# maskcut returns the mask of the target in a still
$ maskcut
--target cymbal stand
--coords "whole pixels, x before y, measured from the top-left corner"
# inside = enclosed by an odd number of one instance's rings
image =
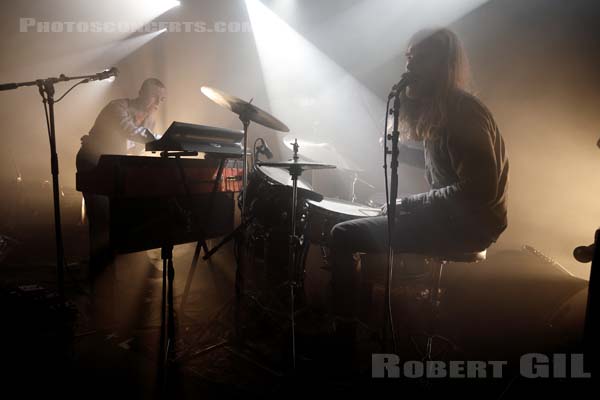
[[[242,192],[241,222],[239,226],[226,236],[215,246],[205,253],[202,260],[209,260],[211,256],[221,248],[221,247],[232,239],[238,236],[245,228],[248,222],[246,219],[246,197],[248,179],[247,156],[247,148],[248,128],[250,124],[249,111],[251,110],[247,110],[239,114],[239,118],[243,124],[243,169]]]
[[[356,184],[358,180],[358,173],[356,172],[354,172],[352,182],[351,199],[349,200],[353,203],[356,203],[357,198],[356,193]]]
[[[247,156],[248,128],[250,124],[250,120],[246,112],[240,114],[239,119],[242,121],[244,134],[243,138],[243,172],[242,191],[243,195],[242,200],[241,219],[242,223],[245,222],[246,216],[246,194],[248,179]]]
[[[291,217],[292,223],[291,228],[291,232],[289,240],[289,274],[290,302],[290,316],[292,340],[292,365],[295,370],[296,367],[296,348],[295,325],[295,289],[299,284],[296,255],[300,244],[300,239],[296,232],[297,226],[296,220],[297,200],[297,182],[299,177],[302,173],[302,167],[290,166],[289,171],[293,183],[292,190],[292,209]],[[294,162],[298,162],[298,153],[299,145],[296,139],[293,145],[293,158]]]
[[[352,203],[357,203],[358,197],[357,199],[356,190],[356,184],[359,183],[371,189],[375,189],[375,187],[368,182],[363,179],[359,177],[359,172],[355,171],[348,171],[349,175],[351,172],[352,179],[351,186],[351,190],[349,198]]]
[[[207,353],[222,347],[233,354],[276,376],[280,375],[278,372],[273,370],[243,353],[239,347],[243,347],[241,337],[239,325],[241,303],[241,297],[243,293],[243,275],[239,260],[236,260],[237,264],[235,279],[234,322],[234,340],[223,340],[215,344],[210,345],[193,353],[192,356],[199,356]],[[232,239],[240,235],[251,221],[251,218],[247,218],[246,209],[246,195],[248,178],[247,163],[247,135],[250,122],[249,114],[251,110],[249,108],[240,114],[239,119],[243,122],[244,138],[243,171],[241,221],[239,226],[208,252],[205,250],[204,260],[208,260],[219,248]],[[193,263],[197,262],[198,254],[201,249],[197,248],[194,255],[194,259]],[[179,361],[185,358],[180,356]]]

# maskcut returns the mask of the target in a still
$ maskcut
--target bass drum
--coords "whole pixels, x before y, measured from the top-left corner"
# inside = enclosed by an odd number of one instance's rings
[[[287,170],[275,167],[255,166],[248,179],[246,205],[249,217],[265,228],[285,231],[291,229],[291,221],[289,217],[292,206],[292,180]],[[320,201],[323,197],[319,194],[314,192],[309,184],[301,176],[298,180],[298,190],[297,217],[303,221],[307,208],[306,200],[313,200]]]
[[[331,229],[338,223],[359,218],[372,217],[381,215],[381,209],[341,200],[328,198],[325,198],[320,202],[309,200],[308,239],[313,243],[327,247],[329,242]]]
[[[249,176],[247,189],[246,208],[249,222],[244,230],[245,236],[242,242],[243,248],[242,254],[247,257],[245,262],[247,269],[244,273],[248,285],[253,287],[264,297],[260,300],[266,304],[275,299],[278,305],[289,296],[289,291],[284,283],[289,279],[289,237],[291,229],[292,187],[292,181],[286,169],[256,165]],[[301,237],[305,235],[309,199],[318,200],[322,199],[322,195],[313,192],[311,187],[301,176],[298,182],[297,225],[297,234]],[[302,241],[297,260],[299,266],[298,271],[302,275],[308,245],[308,241]]]

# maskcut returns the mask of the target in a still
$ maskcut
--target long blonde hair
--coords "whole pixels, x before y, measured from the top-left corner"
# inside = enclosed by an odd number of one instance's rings
[[[439,29],[425,29],[416,33],[409,42],[411,46],[427,44],[431,43],[443,53],[439,79],[436,83],[433,95],[426,99],[410,99],[403,93],[400,114],[401,129],[402,138],[416,140],[435,139],[437,134],[447,121],[448,104],[450,100],[450,96],[458,90],[466,91],[469,83],[469,65],[462,44],[454,32],[445,28]]]

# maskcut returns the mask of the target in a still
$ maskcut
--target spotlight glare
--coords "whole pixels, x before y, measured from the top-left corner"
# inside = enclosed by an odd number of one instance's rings
[[[145,7],[149,13],[156,16],[160,15],[169,10],[180,5],[180,1],[174,0],[150,0],[145,2]]]
[[[296,137],[307,145],[328,143],[335,147],[337,151],[350,159],[362,160],[377,159],[380,153],[377,140],[383,127],[379,127],[372,117],[374,110],[383,110],[385,104],[360,82],[333,60],[296,31],[274,12],[259,0],[245,0],[268,98],[271,112],[288,125]],[[328,160],[317,160],[324,163]]]

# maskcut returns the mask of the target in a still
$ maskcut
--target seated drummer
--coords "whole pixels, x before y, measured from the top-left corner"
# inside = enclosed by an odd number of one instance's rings
[[[137,98],[131,99],[119,99],[111,101],[102,109],[88,135],[83,136],[81,140],[82,144],[77,156],[76,165],[78,172],[84,171],[94,168],[102,154],[114,154],[118,155],[137,154],[143,152],[143,144],[156,139],[152,133],[155,125],[155,117],[160,106],[166,99],[166,89],[163,83],[154,77],[145,80],[142,84]],[[95,284],[96,279],[112,260],[112,253],[109,248],[109,206],[107,197],[83,192],[89,229],[90,251],[90,262],[89,267],[91,283]]]
[[[393,248],[399,252],[434,254],[481,251],[497,240],[507,226],[506,194],[509,168],[503,140],[489,110],[474,96],[463,91],[466,62],[460,42],[454,33],[447,29],[419,31],[411,40],[407,53],[406,73],[411,77],[412,82],[401,95],[400,122],[401,139],[409,139],[422,142],[425,150],[415,157],[416,150],[400,145],[400,161],[418,161],[425,170],[431,191],[402,198],[397,206]],[[337,316],[335,330],[337,343],[350,354],[353,350],[355,330],[357,272],[353,260],[353,252],[385,252],[387,248],[387,216],[379,216],[348,221],[335,225],[332,230],[332,279],[334,312]]]

